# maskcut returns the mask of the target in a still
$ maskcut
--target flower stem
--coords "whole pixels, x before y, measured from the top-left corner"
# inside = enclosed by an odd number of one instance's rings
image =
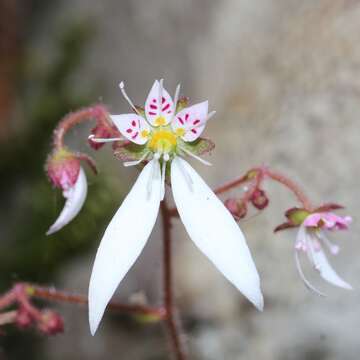
[[[64,146],[64,137],[67,132],[73,127],[83,122],[91,120],[95,120],[99,121],[108,129],[110,133],[114,132],[108,118],[108,112],[105,106],[100,104],[77,111],[69,114],[64,117],[59,123],[54,132],[54,137],[53,142],[54,148],[59,149]]]
[[[87,296],[78,294],[73,294],[63,291],[58,290],[54,288],[50,288],[42,287],[36,285],[28,284],[28,291],[33,297],[50,301],[64,302],[68,303],[79,304],[87,304],[88,302]],[[158,317],[162,319],[166,316],[164,309],[160,307],[158,308],[140,305],[130,304],[125,304],[113,301],[108,304],[108,309],[128,313],[142,315],[150,315]]]
[[[169,337],[171,342],[172,352],[176,360],[186,360],[186,355],[184,346],[181,340],[180,326],[175,316],[175,308],[173,298],[172,273],[171,229],[171,215],[170,210],[167,206],[165,199],[161,202],[161,210],[163,225],[163,273],[163,280],[164,302],[166,313],[165,323]]]
[[[303,208],[309,211],[312,211],[313,207],[310,201],[299,186],[299,185],[294,182],[290,179],[284,175],[274,171],[267,168],[263,170],[263,174],[269,178],[283,185],[289,189],[296,197],[301,204],[302,204]]]
[[[233,189],[248,181],[248,171],[246,174],[233,180],[222,185],[215,189],[214,188],[214,193],[218,195],[224,193]]]
[[[51,301],[76,304],[82,305],[86,305],[88,302],[87,296],[79,294],[75,294],[51,288],[43,287],[34,284],[22,283],[16,283],[15,286],[2,296],[0,296],[0,310],[1,310],[11,305],[15,302],[21,302],[21,304],[26,304],[28,302],[27,298],[36,298]],[[166,310],[162,307],[152,307],[148,306],[118,303],[113,301],[108,304],[109,309],[126,313],[140,315],[149,315],[154,316],[162,320],[166,317]]]
[[[307,196],[305,195],[300,186],[286,176],[270,169],[264,166],[260,167],[257,167],[250,170],[244,175],[240,177],[222,185],[214,190],[214,193],[218,195],[224,193],[233,189],[248,181],[249,181],[249,174],[254,174],[253,178],[255,178],[255,186],[259,186],[267,177],[283,185],[289,189],[296,197],[305,209],[309,210],[313,209],[311,203]]]

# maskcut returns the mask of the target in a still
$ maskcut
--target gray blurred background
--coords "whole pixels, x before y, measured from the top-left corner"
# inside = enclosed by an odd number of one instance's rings
[[[108,149],[97,153],[88,148],[86,138],[89,127],[78,127],[67,140],[73,148],[89,152],[97,159],[101,176],[95,177],[89,172],[89,195],[83,211],[67,228],[49,238],[43,235],[62,207],[61,194],[52,190],[43,171],[43,165],[50,147],[51,132],[62,115],[81,106],[102,101],[115,113],[127,111],[127,105],[120,96],[118,82],[123,79],[134,102],[142,104],[154,79],[163,77],[167,88],[172,92],[180,80],[183,93],[195,103],[208,98],[217,115],[209,122],[205,135],[216,141],[216,148],[209,159],[215,166],[209,168],[193,163],[209,184],[215,186],[245,172],[250,167],[264,163],[287,174],[300,183],[315,203],[334,201],[344,204],[355,220],[350,232],[337,235],[343,251],[330,261],[338,271],[356,289],[350,292],[328,286],[306,267],[309,278],[330,295],[324,299],[309,293],[300,281],[293,262],[294,232],[272,233],[273,228],[284,220],[283,212],[296,204],[295,199],[279,186],[269,185],[270,205],[261,215],[241,222],[260,273],[265,299],[265,310],[260,314],[227,282],[189,240],[181,223],[174,225],[175,282],[177,302],[191,359],[336,360],[358,360],[360,351],[359,334],[360,321],[359,292],[358,232],[360,157],[359,127],[360,103],[360,2],[353,0],[296,0],[177,0],[106,0],[19,1],[1,0],[0,5],[0,149],[1,188],[0,227],[0,285],[3,292],[15,281],[26,280],[86,292],[92,263],[101,234],[137,175],[136,171],[123,168]],[[67,331],[62,335],[47,339],[31,331],[23,332],[9,328],[0,339],[0,359],[135,359],[167,359],[167,345],[160,325],[139,323],[108,312],[96,336],[92,338],[89,333],[86,309],[70,305],[56,306],[64,316]],[[150,303],[157,304],[161,302],[161,232],[158,224],[142,255],[124,281],[118,299],[128,301],[135,295],[145,295]]]

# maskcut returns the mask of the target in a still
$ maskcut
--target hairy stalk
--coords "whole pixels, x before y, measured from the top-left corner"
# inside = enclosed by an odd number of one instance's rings
[[[313,206],[308,198],[297,184],[293,181],[284,175],[270,169],[264,166],[251,168],[246,174],[239,177],[218,187],[213,190],[215,194],[219,195],[227,192],[238,187],[243,184],[248,182],[252,182],[252,183],[248,191],[246,191],[242,200],[249,200],[254,190],[256,190],[261,184],[264,181],[268,178],[286,187],[291,191],[306,210],[311,211],[313,210]],[[167,209],[171,217],[177,217],[179,216],[176,208]]]
[[[288,188],[294,194],[298,200],[306,210],[312,211],[313,208],[311,202],[301,189],[298,184],[297,184],[287,177],[282,174],[279,173],[268,169],[263,169],[264,176],[266,176]]]
[[[89,302],[86,295],[77,294],[46,287],[42,287],[34,284],[24,283],[18,283],[4,295],[0,297],[0,310],[11,305],[15,302],[29,297],[36,298],[48,301],[53,301],[58,302],[85,305]],[[166,312],[164,308],[160,307],[153,307],[140,305],[126,304],[113,301],[108,304],[108,309],[121,312],[137,315],[147,315],[154,316],[160,319],[164,319],[166,316]]]
[[[249,181],[248,174],[247,172],[246,174],[242,176],[224,184],[215,189],[214,188],[214,193],[218,195],[222,194],[235,188],[248,181]]]
[[[113,133],[114,131],[109,121],[108,112],[105,106],[101,104],[91,106],[69,114],[64,117],[59,123],[54,132],[53,145],[55,149],[61,149],[64,145],[64,137],[67,132],[74,126],[86,121],[95,120],[99,121],[108,129],[110,133]]]
[[[170,210],[167,206],[165,199],[161,203],[162,224],[163,228],[163,273],[164,271],[163,280],[164,302],[167,315],[165,319],[165,323],[169,337],[171,342],[172,352],[176,360],[184,360],[187,358],[185,352],[184,345],[181,340],[181,333],[180,326],[175,316],[175,308],[173,296],[172,272],[171,229],[171,217]]]
[[[76,304],[88,304],[88,299],[86,295],[74,294],[69,293],[64,291],[60,291],[53,288],[48,288],[42,287],[35,285],[28,285],[29,291],[32,295],[34,297],[46,300],[50,300],[60,302],[64,302]],[[140,305],[126,304],[121,303],[113,301],[109,303],[107,308],[113,310],[131,314],[146,315],[150,315],[155,316],[159,318],[164,318],[166,314],[163,308],[158,308]]]

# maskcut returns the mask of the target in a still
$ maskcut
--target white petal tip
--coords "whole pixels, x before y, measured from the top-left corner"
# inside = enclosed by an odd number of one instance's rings
[[[61,227],[57,227],[51,226],[47,232],[46,233],[47,237],[48,236],[53,234],[62,228],[62,225]]]
[[[349,284],[344,282],[341,287],[346,290],[354,290],[352,286]]]
[[[263,296],[264,295],[260,294],[260,298],[258,302],[256,303],[254,303],[254,304],[258,311],[259,310],[261,312],[263,312],[264,308],[264,301]]]
[[[92,336],[95,336],[96,333],[98,328],[98,324],[94,323],[90,321],[90,332]]]
[[[93,337],[97,331],[104,314],[106,308],[107,302],[104,303],[102,298],[101,300],[101,295],[98,294],[92,290],[91,291],[92,287],[90,287],[89,297],[89,322],[90,332]],[[90,286],[92,281],[90,279]]]
[[[263,295],[260,289],[255,293],[250,295],[245,295],[248,299],[255,307],[255,308],[261,312],[263,311],[264,307],[264,300]]]

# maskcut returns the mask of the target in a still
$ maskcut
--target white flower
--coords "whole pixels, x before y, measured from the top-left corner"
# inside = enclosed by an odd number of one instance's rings
[[[327,238],[326,231],[346,230],[351,221],[351,217],[341,217],[329,212],[324,212],[320,213],[313,213],[308,215],[300,226],[297,235],[295,246],[295,259],[297,268],[300,275],[306,286],[315,292],[319,295],[326,296],[318,290],[306,279],[301,267],[299,257],[299,252],[305,252],[310,262],[324,280],[334,285],[348,290],[352,289],[351,285],[346,282],[337,274],[328,261],[328,260],[323,249],[323,245],[327,247],[331,254],[335,255],[339,252],[340,248],[334,244]]]
[[[159,211],[160,202],[164,196],[166,167],[170,166],[171,182],[174,199],[181,219],[190,237],[201,251],[206,255],[228,280],[246,296],[261,311],[263,307],[263,297],[261,292],[259,276],[242,232],[227,209],[191,166],[181,157],[185,155],[193,156],[204,163],[209,164],[190,152],[187,144],[197,139],[203,131],[207,121],[215,112],[208,114],[208,101],[188,107],[176,113],[179,90],[178,86],[173,100],[164,88],[162,80],[154,82],[145,104],[145,119],[126,95],[122,82],[120,88],[136,114],[113,115],[112,120],[123,136],[135,143],[146,147],[145,155],[139,161],[127,162],[126,166],[135,165],[144,160],[150,160],[141,172],[136,182],[109,224],[102,239],[96,255],[89,286],[89,318],[91,333],[95,333],[102,318],[105,309],[119,284],[142,251],[152,231]]]

